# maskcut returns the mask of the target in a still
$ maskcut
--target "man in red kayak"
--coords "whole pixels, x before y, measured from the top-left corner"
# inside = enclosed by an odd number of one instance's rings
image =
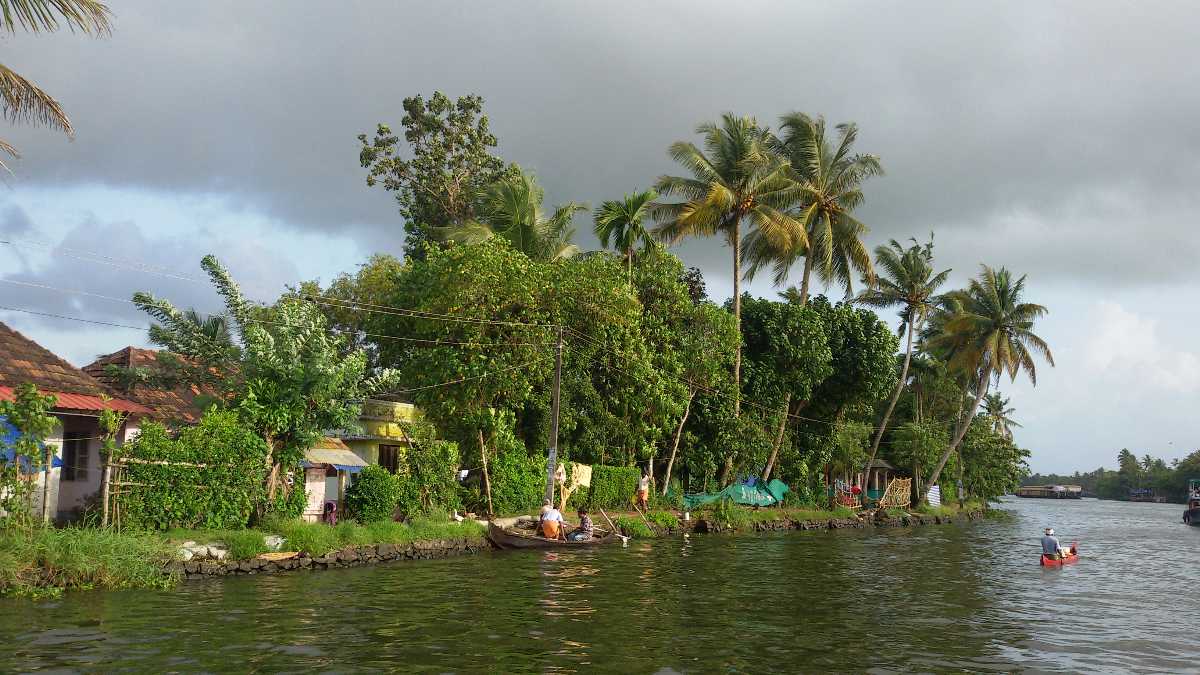
[[[1053,560],[1060,560],[1067,556],[1067,551],[1061,547],[1059,540],[1054,535],[1055,533],[1053,529],[1048,527],[1044,529],[1044,535],[1041,541],[1044,555]]]

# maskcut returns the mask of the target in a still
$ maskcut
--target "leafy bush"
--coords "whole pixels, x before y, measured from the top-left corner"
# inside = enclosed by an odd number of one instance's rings
[[[676,514],[669,511],[652,511],[647,513],[647,519],[657,527],[666,530],[676,530],[680,525],[680,521]]]
[[[615,523],[622,531],[625,535],[635,538],[650,538],[655,536],[654,532],[639,518],[624,516],[620,516],[615,519]]]
[[[407,517],[430,513],[434,509],[458,509],[461,505],[460,488],[455,476],[460,461],[457,443],[438,439],[434,428],[427,422],[404,422],[406,432],[413,442],[413,446],[405,453],[404,462],[398,475],[400,490],[399,502],[401,513]]]
[[[345,498],[347,515],[365,523],[392,520],[397,506],[401,498],[402,488],[400,480],[384,468],[373,464],[364,468],[357,477],[354,483],[346,492]]]
[[[147,422],[135,440],[119,449],[118,459],[124,457],[158,463],[130,463],[124,470],[125,481],[140,484],[135,489],[118,491],[116,496],[124,525],[137,525],[154,529],[193,527],[209,529],[237,529],[245,527],[265,497],[264,484],[267,472],[268,449],[265,441],[245,426],[234,412],[210,410],[197,426],[185,428],[174,439],[160,423]],[[302,502],[304,498],[303,490],[293,490]]]
[[[587,507],[591,509],[606,508],[621,509],[629,507],[636,494],[637,487],[641,474],[638,468],[595,465],[593,469],[591,485],[587,498]]]

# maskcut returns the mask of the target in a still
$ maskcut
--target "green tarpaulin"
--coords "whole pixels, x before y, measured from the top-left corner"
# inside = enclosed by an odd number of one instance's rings
[[[725,499],[729,499],[738,504],[754,506],[767,506],[781,503],[785,495],[789,490],[788,486],[776,478],[765,486],[761,485],[751,486],[739,483],[732,485],[717,493],[706,493],[685,495],[683,499],[685,507],[690,510],[705,504],[716,502]]]

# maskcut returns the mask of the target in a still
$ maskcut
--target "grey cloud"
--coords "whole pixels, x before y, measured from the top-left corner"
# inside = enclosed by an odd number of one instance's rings
[[[1180,214],[1159,208],[1190,193],[1200,176],[1200,72],[1194,68],[1199,9],[1185,4],[1155,6],[1022,3],[845,3],[823,6],[760,3],[597,4],[311,4],[300,13],[284,3],[213,3],[191,6],[136,2],[120,8],[113,37],[100,41],[69,35],[14,37],[6,60],[59,96],[77,123],[78,137],[71,144],[45,130],[5,130],[28,157],[18,165],[18,184],[104,183],[141,189],[220,193],[295,226],[396,249],[400,229],[390,195],[364,187],[354,136],[381,121],[399,124],[401,98],[416,92],[482,93],[506,158],[537,171],[553,200],[600,201],[646,185],[672,167],[664,148],[725,109],[757,116],[766,123],[795,108],[861,124],[860,149],[881,155],[889,174],[870,183],[863,219],[873,227],[872,243],[937,230],[946,241],[984,239],[990,246],[948,248],[955,268],[1008,256],[1056,275],[1054,260],[1020,255],[1037,241],[992,242],[997,221],[1019,212],[1049,232],[1062,227],[1059,215],[1081,199],[1102,192],[1142,201],[1147,208],[1120,219],[1090,218],[1096,241],[1125,237],[1119,261],[1111,248],[1107,265],[1067,271],[1125,282],[1161,281],[1200,237],[1175,231]],[[689,262],[721,274],[725,252],[715,243],[688,249]],[[1174,263],[1162,266],[1155,245],[1168,235],[1180,239]]]

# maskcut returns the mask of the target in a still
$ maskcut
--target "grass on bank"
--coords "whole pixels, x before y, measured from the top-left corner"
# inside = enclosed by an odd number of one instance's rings
[[[267,551],[264,537],[275,534],[285,538],[283,550],[303,552],[314,557],[351,546],[359,546],[383,544],[408,544],[416,541],[463,538],[481,540],[485,537],[485,529],[474,521],[453,522],[446,518],[414,518],[407,523],[379,522],[364,524],[345,520],[334,526],[297,520],[272,520],[255,529],[237,530],[169,530],[158,535],[177,545],[185,541],[194,541],[199,544],[222,544],[234,559],[249,559]]]
[[[165,571],[165,566],[176,558],[176,550],[159,536],[147,533],[118,532],[110,530],[71,527],[62,529],[38,528],[31,531],[0,530],[0,594],[40,596],[54,596],[66,589],[85,589],[101,587],[112,589],[137,588],[168,588],[177,580]]]

